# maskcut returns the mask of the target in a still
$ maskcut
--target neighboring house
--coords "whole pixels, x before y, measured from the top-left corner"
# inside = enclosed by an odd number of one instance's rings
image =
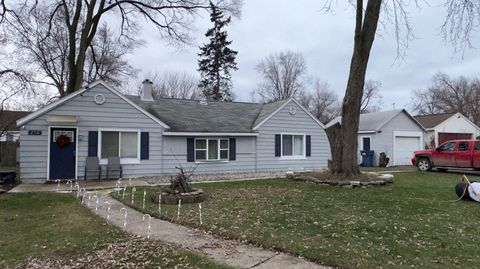
[[[19,119],[31,113],[26,111],[12,111],[4,110],[0,112],[0,142],[9,141],[17,141],[19,137],[20,133],[19,127],[17,127],[16,122]]]
[[[414,151],[423,148],[423,141],[424,129],[405,109],[399,110],[385,111],[365,114],[361,114],[360,118],[358,136],[358,159],[361,164],[360,150],[370,150],[374,151],[374,166],[377,166],[379,162],[379,154],[384,151],[390,159],[389,165],[411,165],[410,161]],[[326,125],[326,129],[341,122],[341,117],[337,117]]]
[[[44,107],[17,121],[18,126],[21,126],[20,143],[20,160],[21,178],[25,181],[41,181],[47,179],[60,179],[83,178],[86,156],[99,156],[101,164],[106,164],[108,156],[120,156],[124,177],[154,176],[177,173],[176,166],[190,167],[199,165],[194,173],[226,173],[301,170],[319,168],[325,168],[330,157],[330,148],[323,125],[296,101],[291,99],[265,104],[233,102],[217,102],[156,98],[152,98],[152,84],[148,81],[144,82],[140,96],[126,96],[100,81],[80,90]],[[62,143],[66,136],[71,140],[67,147]]]
[[[435,148],[446,141],[460,139],[476,139],[480,134],[480,128],[459,112],[455,113],[446,113],[427,115],[421,115],[413,117],[426,129],[425,142],[425,148]]]

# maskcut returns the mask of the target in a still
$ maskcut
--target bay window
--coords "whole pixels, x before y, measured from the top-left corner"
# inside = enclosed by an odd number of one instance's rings
[[[229,152],[229,139],[195,139],[195,161],[203,161],[224,160],[228,160]]]

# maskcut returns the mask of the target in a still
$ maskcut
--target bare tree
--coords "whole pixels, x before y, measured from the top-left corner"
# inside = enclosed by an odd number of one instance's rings
[[[304,76],[306,75],[307,67],[303,56],[299,53],[289,51],[276,53],[270,55],[261,61],[256,67],[257,71],[262,75],[264,81],[257,90],[257,93],[264,102],[271,102],[299,96],[304,89]]]
[[[351,0],[350,2],[355,9],[354,44],[346,90],[342,105],[342,119],[341,124],[336,124],[327,130],[332,152],[332,164],[331,171],[335,174],[341,174],[345,176],[358,175],[360,172],[357,161],[358,139],[358,130],[362,99],[366,73],[372,47],[377,31],[377,27],[380,20],[380,15],[383,14],[382,25],[393,24],[397,45],[397,56],[403,56],[402,51],[408,48],[408,42],[413,36],[406,7],[410,1],[396,0]],[[480,17],[480,5],[478,1],[468,0],[464,1],[454,0],[446,0],[448,14],[443,27],[446,39],[450,38],[451,41],[458,41],[462,43],[469,42],[472,31],[478,29],[478,21]],[[326,10],[329,10],[333,1],[327,1]],[[418,5],[417,0],[411,2]]]
[[[480,27],[480,2],[476,0],[447,0],[443,2],[447,11],[447,15],[443,24],[442,25],[442,29],[444,40],[446,40],[453,44],[455,48],[463,52],[464,52],[466,48],[472,48],[472,36],[473,32],[478,31]]]
[[[92,46],[102,24],[104,17],[109,14],[115,15],[119,22],[119,38],[125,40],[135,40],[135,33],[138,29],[136,22],[140,19],[144,19],[157,27],[160,34],[170,42],[188,43],[193,18],[201,11],[208,8],[208,0],[175,0],[171,1],[155,0],[138,1],[134,0],[111,1],[101,0],[82,1],[78,0],[55,0],[43,1],[27,0],[10,9],[5,9],[5,15],[2,23],[12,31],[16,31],[21,36],[29,36],[31,30],[36,30],[30,28],[30,18],[37,16],[43,19],[35,22],[44,25],[37,33],[37,46],[50,46],[56,44],[45,44],[45,40],[49,39],[53,36],[61,36],[65,44],[60,46],[67,62],[59,64],[56,68],[65,69],[67,74],[64,84],[64,89],[58,93],[63,96],[79,89],[83,85],[85,74],[85,67],[88,56],[88,51]],[[239,7],[230,1],[224,0],[219,4],[220,8],[234,8]],[[63,27],[58,27],[60,23]]]
[[[68,32],[63,19],[55,16],[51,21],[51,25],[45,22],[49,20],[49,7],[37,8],[28,11],[23,8],[15,9],[15,20],[7,20],[3,31],[6,35],[6,42],[14,48],[7,57],[21,59],[16,66],[17,70],[29,78],[31,82],[52,86],[56,88],[58,95],[63,96],[67,94],[66,87],[70,72],[68,65],[68,53],[69,49]],[[102,79],[116,86],[120,84],[122,80],[135,76],[136,71],[124,58],[129,53],[140,43],[132,39],[121,39],[115,38],[113,32],[103,23],[99,28],[96,36],[92,41],[85,55],[85,64],[83,68],[84,79],[87,84],[98,79]]]
[[[412,109],[419,115],[426,115],[438,113],[447,113],[460,112],[471,120],[476,124],[480,124],[480,109],[477,104],[480,104],[480,80],[477,78],[469,78],[461,76],[457,78],[451,78],[447,75],[442,73],[438,73],[432,77],[432,84],[424,90],[420,90],[414,91],[414,101]]]
[[[154,90],[153,92],[154,96],[162,97],[166,98],[189,99],[196,100],[200,99],[204,96],[202,90],[198,86],[199,78],[193,75],[187,73],[175,72],[164,72],[160,73],[154,73],[156,74],[147,76],[147,77],[151,77],[154,86]]]
[[[105,81],[114,86],[120,86],[122,82],[136,76],[139,71],[127,62],[126,56],[134,50],[141,43],[132,39],[122,40],[114,37],[114,35],[108,27],[104,24],[100,28],[87,53],[84,82],[89,83],[100,79]]]
[[[299,98],[300,103],[305,107],[320,121],[325,124],[331,121],[336,117],[340,115],[340,103],[338,97],[334,91],[330,90],[329,84],[316,79],[313,86],[313,91],[303,93]]]
[[[380,106],[381,106],[383,102],[383,98],[381,94],[380,93],[381,82],[372,80],[367,80],[364,85],[363,94],[361,102],[361,108],[360,113],[362,114],[366,113],[377,112],[381,110]]]

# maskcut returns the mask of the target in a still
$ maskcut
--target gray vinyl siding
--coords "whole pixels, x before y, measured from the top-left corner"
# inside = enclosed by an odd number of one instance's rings
[[[186,170],[197,166],[195,173],[219,173],[242,172],[251,172],[255,171],[255,137],[236,137],[236,160],[217,162],[187,162],[187,137],[171,137],[165,136],[164,138],[163,165],[163,170],[165,174],[173,174],[179,171],[175,167],[183,166]],[[217,137],[221,139],[225,137]],[[208,137],[213,139],[214,137]]]
[[[124,177],[134,177],[150,175],[161,174],[161,166],[162,138],[163,128],[157,123],[116,95],[101,85],[97,86],[55,108],[55,109],[27,123],[21,131],[20,146],[20,160],[21,178],[25,180],[42,179],[47,179],[48,149],[48,124],[46,120],[48,115],[68,115],[77,116],[78,121],[74,126],[78,127],[78,167],[77,178],[83,179],[85,159],[88,153],[88,131],[97,131],[101,128],[124,129],[132,129],[139,130],[143,132],[149,132],[150,145],[149,160],[141,160],[139,164],[123,164]],[[101,92],[106,98],[106,103],[99,105],[93,102],[93,97]],[[42,135],[38,136],[32,135],[28,135],[28,130],[42,130]],[[50,124],[52,126],[58,126],[55,124]]]
[[[325,168],[330,157],[330,149],[328,140],[324,129],[320,126],[307,114],[297,105],[291,101],[266,122],[258,128],[259,135],[257,138],[257,171],[270,171],[275,170],[280,171]],[[292,160],[281,159],[280,157],[275,157],[275,134],[280,134],[283,133],[299,133],[307,135],[311,135],[311,157],[306,157],[306,159]],[[291,106],[296,107],[297,112],[293,115],[289,114],[289,110]]]
[[[188,168],[198,165],[195,173],[224,173],[278,171],[311,169],[327,167],[327,161],[330,157],[330,149],[324,129],[320,126],[294,102],[290,101],[284,108],[267,121],[257,130],[259,136],[241,137],[236,137],[236,160],[219,162],[187,162],[187,136],[163,136],[163,127],[112,92],[100,84],[69,100],[50,111],[29,122],[21,129],[19,157],[22,180],[27,182],[44,181],[47,177],[49,143],[48,139],[49,127],[78,127],[77,179],[83,179],[85,160],[88,154],[88,131],[97,131],[101,129],[132,130],[149,133],[149,159],[135,164],[123,164],[124,177],[132,177],[151,176],[178,173],[175,167],[180,166]],[[297,160],[282,160],[274,154],[275,147],[274,142],[275,133],[301,133],[311,136],[311,157]],[[78,122],[70,125],[48,123],[46,118],[50,115],[77,116]],[[106,102],[99,106],[92,100],[96,94],[103,94],[106,98]],[[41,130],[43,135],[28,135],[28,130]],[[290,115],[289,110],[293,106],[298,109],[295,115]]]
[[[361,162],[360,149],[361,149],[360,138],[362,136],[372,136],[371,143],[371,150],[375,150],[374,157],[374,166],[378,166],[379,156],[380,152],[385,152],[390,159],[390,165],[393,165],[394,146],[394,131],[422,132],[421,127],[416,124],[409,116],[404,113],[400,113],[392,119],[384,126],[382,128],[380,133],[372,134],[359,134],[359,163]]]

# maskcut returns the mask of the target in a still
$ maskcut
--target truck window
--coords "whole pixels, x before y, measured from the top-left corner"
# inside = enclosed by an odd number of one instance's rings
[[[460,142],[458,147],[458,151],[467,151],[469,147],[469,142]]]
[[[475,144],[475,150],[480,150],[480,141],[477,141]]]
[[[455,149],[455,142],[451,142],[447,143],[441,146],[436,150],[440,151],[454,151]]]

